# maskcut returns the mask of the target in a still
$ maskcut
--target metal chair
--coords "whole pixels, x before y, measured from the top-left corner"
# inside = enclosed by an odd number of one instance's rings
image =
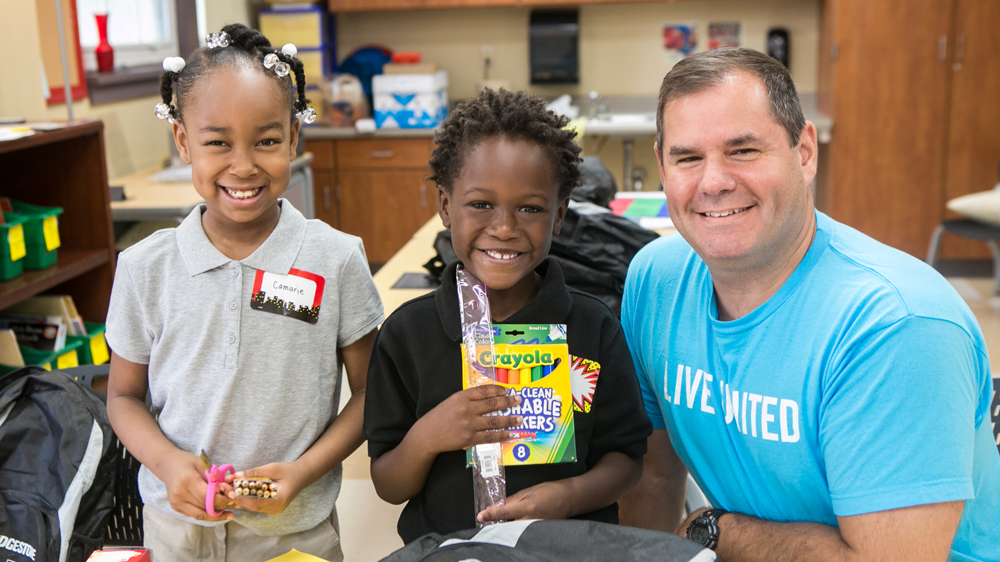
[[[943,234],[947,232],[966,238],[985,241],[993,254],[994,278],[994,293],[1000,294],[1000,248],[997,243],[1000,239],[1000,227],[991,226],[981,222],[969,219],[956,219],[943,221],[935,230],[932,236],[926,262],[931,266],[935,268]]]

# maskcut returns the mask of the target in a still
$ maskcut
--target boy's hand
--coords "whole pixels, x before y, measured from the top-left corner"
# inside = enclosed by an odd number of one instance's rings
[[[492,506],[480,512],[477,516],[478,522],[497,522],[527,519],[565,519],[570,515],[568,504],[570,491],[559,481],[549,481],[527,488],[507,498],[504,505]]]
[[[469,388],[455,393],[418,420],[414,428],[420,427],[422,441],[426,450],[437,454],[450,451],[463,450],[479,444],[496,443],[510,440],[512,436],[509,431],[496,431],[520,426],[523,422],[521,416],[491,416],[487,414],[504,410],[519,405],[521,401],[520,395],[507,395],[507,389],[493,384]]]
[[[173,509],[179,513],[203,521],[227,521],[232,519],[234,515],[230,512],[224,512],[218,517],[209,516],[205,510],[205,497],[207,493],[208,487],[204,472],[204,466],[197,456],[179,450],[170,460],[164,469],[163,480],[166,487],[170,504]],[[223,494],[225,485],[220,485],[220,492],[215,495],[214,505],[216,512],[234,508],[235,504]]]
[[[295,463],[272,463],[259,467],[237,472],[232,478],[227,478],[227,482],[231,483],[235,479],[268,478],[277,485],[277,499],[237,496],[231,487],[227,488],[227,497],[234,502],[237,508],[273,515],[282,513],[304,487],[304,476]]]

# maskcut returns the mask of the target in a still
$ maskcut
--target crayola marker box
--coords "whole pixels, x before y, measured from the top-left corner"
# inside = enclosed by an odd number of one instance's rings
[[[494,324],[493,329],[494,346],[492,357],[488,347],[477,348],[479,365],[494,367],[497,384],[508,389],[508,394],[518,394],[523,399],[518,407],[502,411],[500,415],[521,415],[525,423],[512,430],[516,435],[515,439],[502,445],[503,464],[507,466],[576,462],[575,429],[573,419],[573,406],[565,325],[559,324],[524,325]],[[470,370],[463,361],[463,388],[492,383],[484,375]],[[467,461],[471,467],[471,456],[467,451]]]

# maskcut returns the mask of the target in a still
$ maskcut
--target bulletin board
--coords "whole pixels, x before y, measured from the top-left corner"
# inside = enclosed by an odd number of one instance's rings
[[[65,103],[64,78],[60,48],[58,20],[55,0],[35,0],[38,21],[40,46],[45,77],[49,92],[46,102],[50,105]],[[76,4],[76,0],[60,0],[62,4],[62,12],[72,97],[75,102],[87,97],[86,79],[83,64],[82,52],[79,39]]]

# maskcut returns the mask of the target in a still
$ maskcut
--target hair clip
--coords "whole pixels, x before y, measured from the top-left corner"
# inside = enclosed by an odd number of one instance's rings
[[[209,48],[226,47],[230,45],[230,37],[227,32],[223,31],[216,33],[211,33],[206,36],[206,43]]]
[[[288,63],[282,62],[276,53],[268,53],[263,60],[263,65],[268,69],[273,69],[277,76],[284,77],[290,73],[291,67]]]
[[[161,102],[154,107],[154,113],[156,117],[162,120],[165,120],[172,125],[176,120],[174,112],[174,106]]]
[[[308,107],[302,111],[301,111],[296,114],[299,119],[307,124],[311,124],[316,121],[317,115],[313,108]]]
[[[164,70],[170,72],[178,73],[182,71],[186,64],[182,57],[166,57],[163,61],[162,66]]]

